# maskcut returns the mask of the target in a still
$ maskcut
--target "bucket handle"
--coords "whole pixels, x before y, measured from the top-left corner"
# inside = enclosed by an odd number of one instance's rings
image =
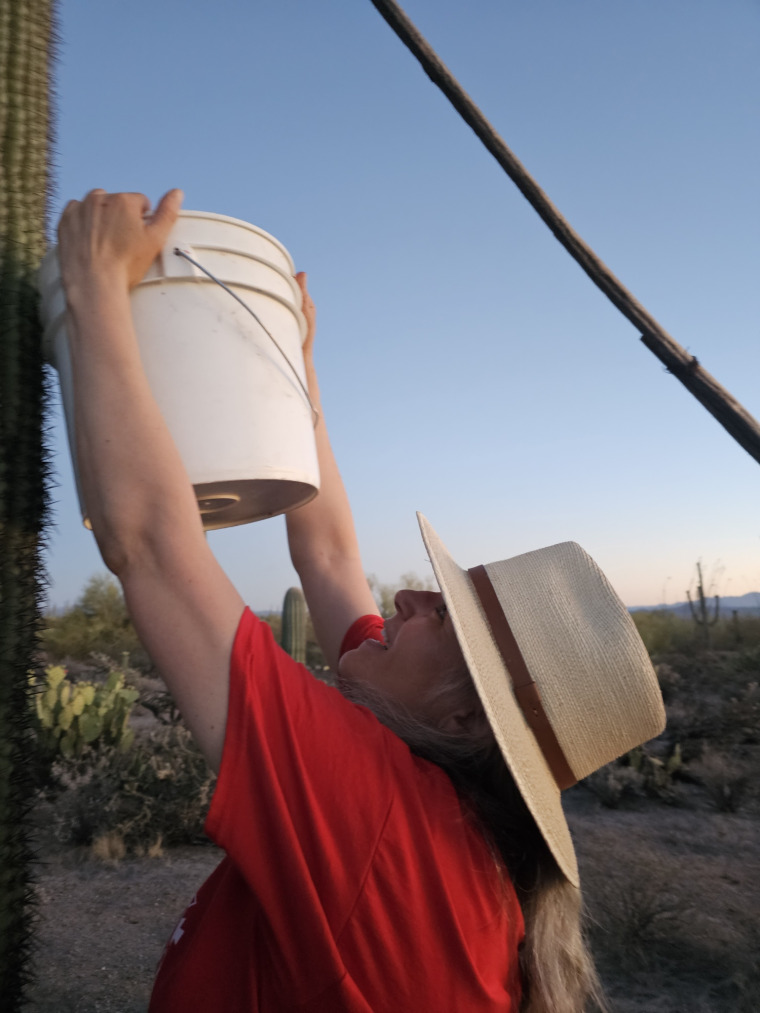
[[[254,311],[227,285],[219,279],[185,251],[178,247],[174,247],[173,254],[184,258],[206,275],[237,301],[256,321],[278,350],[292,372],[303,392],[313,416],[313,425],[315,429],[319,418],[319,412],[312,403],[308,390],[301,379],[292,363],[279,344]]]

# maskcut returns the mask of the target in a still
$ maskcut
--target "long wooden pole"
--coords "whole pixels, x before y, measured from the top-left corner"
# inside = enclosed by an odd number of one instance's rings
[[[519,161],[394,0],[370,0],[377,10],[418,60],[426,74],[444,93],[463,118],[474,131],[560,242],[597,286],[629,321],[641,332],[641,340],[756,461],[760,464],[760,425],[752,415],[700,365],[697,359],[680,346],[633,296],[568,223]]]

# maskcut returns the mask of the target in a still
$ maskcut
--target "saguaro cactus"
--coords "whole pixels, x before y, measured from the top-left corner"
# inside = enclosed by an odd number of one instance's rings
[[[24,762],[30,719],[27,674],[33,658],[42,593],[41,535],[45,512],[43,425],[45,402],[35,275],[44,248],[50,136],[50,73],[54,34],[54,0],[0,0],[0,994],[4,1011],[20,1010],[29,966],[27,959],[31,936],[30,885],[31,854],[26,817],[31,797],[30,764]]]
[[[306,656],[306,611],[304,595],[300,588],[292,587],[286,593],[283,606],[282,627],[282,646],[293,659],[301,664],[305,664]]]
[[[697,589],[697,602],[693,601],[689,590],[686,591],[688,602],[692,617],[700,633],[705,645],[709,647],[711,638],[711,627],[717,623],[719,616],[720,600],[717,594],[714,598],[714,608],[712,616],[709,615],[708,601],[704,591],[702,571],[700,561],[696,565],[698,578]]]

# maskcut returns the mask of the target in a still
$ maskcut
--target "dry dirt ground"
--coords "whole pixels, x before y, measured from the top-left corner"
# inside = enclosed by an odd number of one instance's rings
[[[40,921],[34,985],[30,993],[29,1010],[38,1013],[143,1013],[147,1008],[156,965],[178,919],[199,886],[219,861],[222,853],[210,845],[172,849],[155,858],[128,858],[113,864],[90,857],[89,849],[68,847],[45,851],[37,882]]]
[[[760,929],[760,822],[755,815],[724,815],[703,807],[670,808],[663,806],[614,811],[603,809],[589,792],[577,788],[571,795],[569,809],[592,910],[600,924],[596,930],[602,970],[614,1013],[752,1013],[760,1011]],[[197,888],[221,856],[212,846],[183,847],[153,858],[127,858],[111,864],[95,859],[87,849],[68,848],[43,843],[37,885],[40,921],[35,984],[30,995],[29,1013],[141,1013],[147,1009],[154,969],[174,925]]]

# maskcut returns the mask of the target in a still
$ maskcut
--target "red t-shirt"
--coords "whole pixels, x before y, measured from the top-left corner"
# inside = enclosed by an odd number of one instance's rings
[[[232,654],[229,709],[222,763],[205,830],[228,854],[197,894],[168,942],[152,994],[150,1013],[271,1013],[294,1009],[307,1013],[465,1013],[516,1013],[521,998],[517,950],[523,936],[523,918],[511,883],[502,881],[484,840],[464,816],[452,784],[440,768],[418,758],[368,710],[348,702],[337,690],[318,681],[277,646],[268,627],[246,609],[239,626]]]

